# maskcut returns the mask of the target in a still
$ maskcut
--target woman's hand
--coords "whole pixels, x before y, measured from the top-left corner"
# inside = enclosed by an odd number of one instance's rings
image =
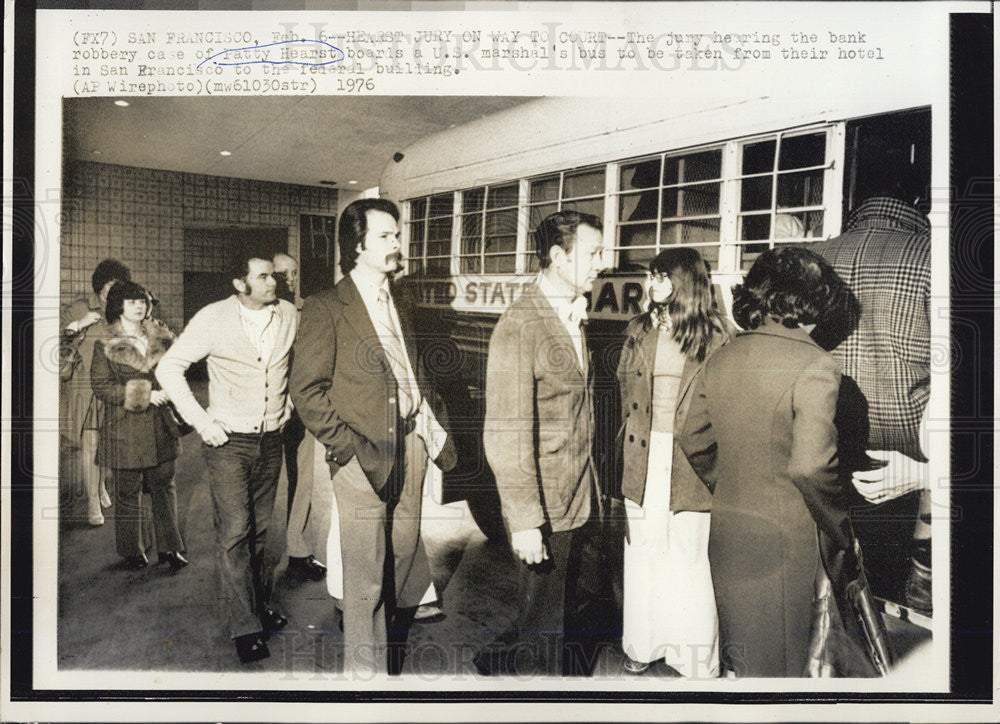
[[[160,406],[168,402],[169,398],[166,392],[162,390],[153,390],[150,394],[150,404],[154,406]]]

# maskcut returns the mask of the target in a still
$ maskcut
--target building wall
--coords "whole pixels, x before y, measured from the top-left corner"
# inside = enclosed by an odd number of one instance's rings
[[[151,289],[161,301],[161,318],[178,331],[183,321],[183,272],[188,271],[224,271],[225,250],[204,245],[184,247],[184,228],[251,227],[288,227],[290,253],[298,255],[299,214],[338,214],[338,191],[333,189],[86,162],[70,162],[65,170],[60,255],[60,292],[63,303],[91,291],[90,278],[96,264],[107,256],[119,259],[129,267],[135,280]]]

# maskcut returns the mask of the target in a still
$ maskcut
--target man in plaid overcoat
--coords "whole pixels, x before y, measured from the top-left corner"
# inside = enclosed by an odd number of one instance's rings
[[[856,330],[833,351],[845,373],[854,379],[868,401],[870,426],[867,446],[873,457],[890,461],[880,473],[855,473],[855,486],[870,502],[881,502],[916,489],[922,489],[919,517],[914,535],[911,573],[906,590],[907,603],[924,612],[930,612],[930,506],[927,458],[921,446],[920,430],[929,395],[930,371],[930,226],[926,217],[910,204],[887,196],[873,196],[853,211],[842,235],[814,247],[835,269],[861,303],[861,316]]]

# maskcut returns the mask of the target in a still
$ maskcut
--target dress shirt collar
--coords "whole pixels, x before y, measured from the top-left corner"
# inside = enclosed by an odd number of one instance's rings
[[[585,296],[579,295],[572,298],[556,289],[544,273],[540,273],[538,278],[537,285],[542,294],[555,310],[561,322],[569,326],[578,326],[588,319],[586,308],[588,303]]]
[[[349,273],[359,293],[365,301],[368,306],[373,306],[378,302],[379,291],[383,289],[389,292],[389,283],[388,276],[381,274],[368,271],[359,266],[355,266]],[[389,296],[391,300],[391,292]]]

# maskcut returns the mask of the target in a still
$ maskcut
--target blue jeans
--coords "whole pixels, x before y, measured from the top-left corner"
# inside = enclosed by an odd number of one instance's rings
[[[272,512],[282,459],[282,434],[279,430],[265,433],[229,433],[229,441],[220,447],[203,446],[209,481],[216,537],[216,559],[220,582],[220,599],[228,618],[230,635],[234,637],[261,631],[260,615],[267,604],[270,593],[274,566],[265,562],[264,550],[265,538]]]

